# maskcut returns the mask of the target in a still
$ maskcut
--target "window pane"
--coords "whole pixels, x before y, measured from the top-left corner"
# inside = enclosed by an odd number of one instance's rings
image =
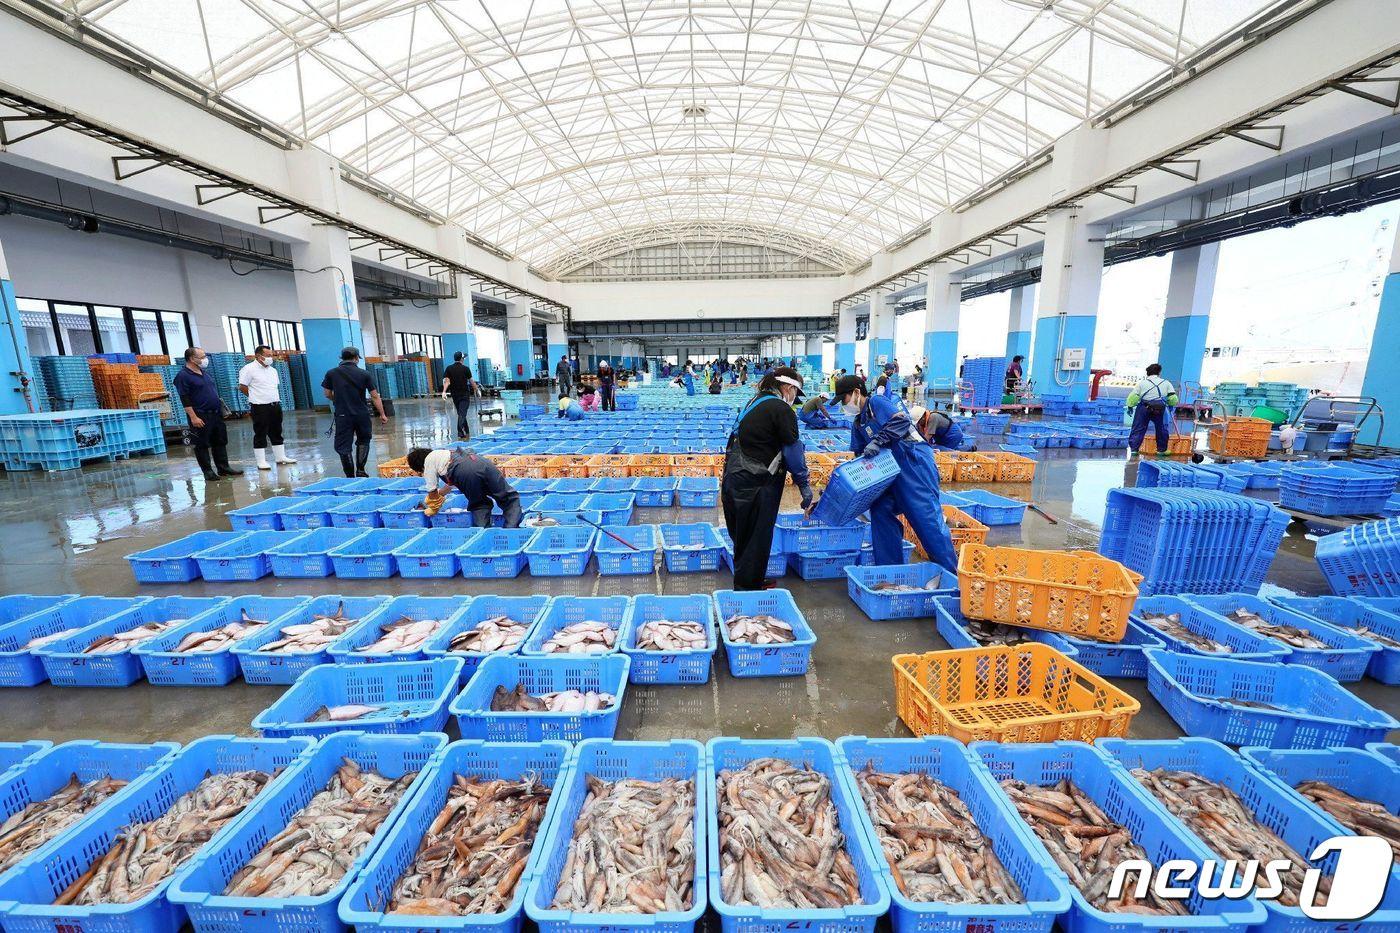
[[[133,352],[127,332],[124,314],[121,308],[106,306],[96,306],[94,310],[104,353],[129,353]]]
[[[42,300],[18,298],[16,302],[26,337],[29,352],[31,356],[50,355],[58,355],[61,351],[54,333],[48,303]]]
[[[161,311],[160,316],[160,324],[165,336],[166,351],[175,362],[181,360],[184,352],[190,345],[187,335],[186,324],[186,315],[181,312]]]
[[[130,312],[137,339],[137,353],[159,355],[164,353],[161,342],[159,317],[157,312],[133,309]]]
[[[89,355],[97,352],[87,308],[82,305],[54,304],[64,345],[68,355]]]

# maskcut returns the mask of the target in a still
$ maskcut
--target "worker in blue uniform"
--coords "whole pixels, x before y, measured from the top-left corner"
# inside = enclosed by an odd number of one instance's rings
[[[921,436],[936,449],[954,451],[962,449],[964,438],[961,427],[944,412],[932,411],[922,406],[909,406],[909,414],[911,421]]]
[[[930,560],[952,572],[956,572],[957,558],[942,512],[939,489],[939,478],[932,450],[915,428],[906,408],[898,398],[868,395],[864,380],[856,376],[847,376],[838,381],[835,392],[844,412],[853,419],[851,449],[857,455],[871,457],[887,449],[899,465],[900,473],[892,485],[871,505],[870,512],[873,560],[876,565],[902,564],[904,560],[903,537],[900,514],[909,522]]]
[[[688,359],[685,363],[682,376],[683,384],[688,396],[695,396],[695,383],[693,365],[692,361]]]
[[[584,419],[584,411],[582,405],[566,394],[560,394],[558,405],[558,418],[573,421],[580,421]]]
[[[798,417],[803,424],[814,429],[829,429],[836,426],[831,417],[827,407],[830,400],[828,395],[822,393],[814,396],[806,401],[800,410]]]

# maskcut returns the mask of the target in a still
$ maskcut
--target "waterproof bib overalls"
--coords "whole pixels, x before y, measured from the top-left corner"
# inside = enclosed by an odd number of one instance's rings
[[[493,503],[503,509],[504,528],[518,528],[523,517],[518,495],[492,463],[467,450],[459,448],[452,453],[445,477],[465,498],[475,526],[481,528],[491,527]]]
[[[781,450],[771,463],[758,463],[746,455],[738,441],[738,426],[757,406],[766,402],[786,403],[778,396],[764,394],[751,401],[739,414],[728,440],[721,491],[721,497],[726,526],[733,544],[734,590],[757,590],[762,589],[772,549],[773,533],[787,475]]]

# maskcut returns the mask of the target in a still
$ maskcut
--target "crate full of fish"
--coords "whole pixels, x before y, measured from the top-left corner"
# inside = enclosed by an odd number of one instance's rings
[[[1349,601],[1359,607],[1351,626],[1338,621],[1338,625],[1380,646],[1380,650],[1375,653],[1367,669],[1367,674],[1375,680],[1388,684],[1400,684],[1400,599],[1385,597],[1372,598],[1353,598]]]
[[[461,693],[449,706],[462,737],[495,742],[517,742],[555,740],[577,742],[587,738],[611,738],[615,732],[630,669],[630,659],[626,655],[529,657],[496,654],[483,659]]]
[[[357,626],[390,599],[386,596],[347,596],[325,595],[313,599],[241,640],[230,651],[237,658],[245,682],[259,684],[291,684],[302,674],[313,667],[331,662],[329,650],[332,643]]]
[[[1282,661],[1291,653],[1287,647],[1253,630],[1236,624],[1186,598],[1174,596],[1153,596],[1138,599],[1131,618],[1164,642],[1168,651],[1207,656],[1224,656],[1239,660]]]
[[[183,624],[174,626],[136,645],[132,652],[140,662],[147,680],[156,685],[222,686],[237,678],[239,671],[238,659],[230,652],[240,641],[255,634],[275,620],[299,608],[309,601],[309,597],[278,597],[245,596],[219,601],[217,605],[200,612]]]
[[[374,664],[332,664],[315,667],[302,674],[284,694],[254,718],[251,725],[266,737],[309,736],[317,739],[339,731],[357,731],[380,734],[411,734],[442,731],[448,719],[448,704],[458,691],[463,663],[461,659],[444,657],[430,660],[408,660]]]
[[[709,898],[725,933],[780,933],[785,930],[812,927],[832,933],[870,933],[891,904],[883,879],[883,860],[862,831],[863,803],[841,775],[845,765],[833,744],[823,739],[747,740],[719,737],[708,741],[706,781],[709,800],[705,840],[709,861]],[[734,854],[747,848],[749,839],[755,841],[755,856],[740,860]]]
[[[713,603],[709,595],[664,595],[640,594],[633,597],[621,636],[621,649],[631,660],[630,679],[632,683],[700,684],[709,681],[712,658],[718,644]]]
[[[426,643],[447,624],[453,616],[467,607],[469,598],[462,596],[399,596],[392,599],[365,618],[361,624],[352,628],[331,644],[328,649],[333,662],[340,664],[417,660],[424,659]]]
[[[5,929],[36,933],[177,933],[186,921],[186,911],[166,896],[173,877],[224,838],[253,801],[280,786],[306,757],[312,744],[309,739],[255,739],[213,736],[195,741],[157,764],[150,772],[0,878],[0,901]],[[128,871],[100,870],[104,862],[125,861]],[[134,886],[130,880],[135,873],[142,879]]]
[[[667,571],[673,573],[714,571],[719,569],[724,550],[724,544],[713,525],[703,523],[669,524],[658,525],[662,554]]]
[[[639,575],[652,573],[655,569],[656,559],[660,544],[656,525],[643,524],[632,526],[615,525],[598,534],[594,551],[599,573],[603,575]]]
[[[1329,857],[1313,861],[1307,857],[1321,841],[1336,834],[1329,821],[1227,747],[1209,739],[1191,738],[1161,741],[1106,739],[1099,746],[1130,773],[1158,804],[1222,861],[1246,857],[1264,862],[1281,861],[1290,865],[1279,874],[1283,889],[1276,898],[1259,898],[1270,914],[1267,929],[1309,930],[1318,933],[1336,928],[1333,922],[1309,920],[1298,907],[1303,900],[1305,871],[1314,867],[1323,873],[1316,890],[1325,896],[1331,887],[1335,860]],[[1400,885],[1388,885],[1378,912],[1366,917],[1366,927],[1389,928],[1400,922]]]
[[[1197,838],[1155,806],[1152,798],[1130,775],[1096,747],[1078,742],[1059,741],[1048,744],[1014,745],[980,742],[969,749],[980,757],[1054,864],[1064,873],[1070,883],[1071,907],[1059,922],[1065,933],[1135,933],[1160,930],[1215,930],[1224,933],[1241,933],[1265,921],[1265,909],[1254,899],[1205,898],[1196,890],[1185,901],[1158,897],[1150,888],[1140,892],[1129,884],[1116,899],[1109,896],[1110,881],[1118,863],[1131,859],[1146,861],[1160,869],[1167,861],[1179,860],[1202,866],[1206,879],[1217,886],[1225,883],[1222,864],[1206,864],[1210,853]],[[1095,826],[1094,835],[1075,836],[1064,833],[1065,826]]]
[[[203,580],[214,582],[246,582],[258,580],[269,574],[271,569],[266,553],[268,549],[296,540],[307,533],[303,532],[256,531],[244,533],[230,541],[206,548],[193,555]]]
[[[1044,742],[1070,737],[1087,743],[1101,737],[1125,735],[1141,704],[1130,695],[1052,647],[1038,642],[897,655],[892,658],[897,714],[916,735],[948,735],[965,742],[992,740],[1010,743]]]
[[[168,543],[131,554],[126,557],[137,583],[186,583],[200,578],[200,568],[195,556],[204,550],[235,541],[247,534],[241,531],[199,531]]]
[[[970,619],[962,615],[958,598],[955,594],[935,596],[933,612],[935,631],[954,649],[1018,645],[1034,641],[1052,647],[1071,660],[1077,658],[1078,650],[1064,636],[1054,633]]]
[[[463,609],[453,614],[447,621],[422,647],[426,658],[447,657],[460,658],[465,663],[460,677],[464,686],[483,658],[496,654],[516,654],[542,617],[551,599],[545,595],[517,596],[484,595],[471,598]]]
[[[521,654],[528,656],[610,654],[620,650],[620,634],[631,605],[631,598],[626,596],[565,596],[553,597],[542,617],[521,647]]]
[[[423,771],[447,743],[442,734],[390,735],[342,732],[323,739],[287,775],[259,799],[186,870],[170,885],[170,900],[187,911],[195,930],[220,932],[237,930],[320,931],[345,929],[337,914],[339,899],[418,788]]]
[[[848,583],[848,595],[871,620],[881,621],[932,616],[934,610],[934,598],[956,592],[957,582],[954,575],[935,564],[920,563],[899,565],[849,566],[844,570]]]
[[[847,736],[835,743],[845,765],[842,776],[864,807],[860,829],[872,851],[886,855],[881,871],[891,901],[890,920],[895,933],[959,933],[974,929],[997,933],[1049,933],[1058,916],[1069,910],[1070,896],[1066,881],[985,770],[970,757],[965,746],[950,738],[880,739]],[[900,824],[940,827],[939,834],[906,833]]]
[[[1340,682],[1358,681],[1363,677],[1371,658],[1380,649],[1375,643],[1334,626],[1307,612],[1308,600],[1281,599],[1275,602],[1240,592],[1214,596],[1191,596],[1189,600],[1239,626],[1256,633],[1288,649],[1290,653],[1282,659],[1285,663],[1309,667],[1326,673]]]
[[[182,626],[189,620],[226,602],[227,597],[187,597],[170,596],[145,600],[62,637],[54,636],[31,649],[42,663],[51,683],[61,686],[116,687],[127,686],[141,679],[144,673],[141,659],[133,653],[135,648],[164,633]]]
[[[704,773],[705,749],[697,741],[680,739],[663,742],[619,742],[594,738],[580,744],[566,776],[556,791],[556,815],[538,844],[536,868],[525,891],[525,911],[543,933],[624,933],[643,930],[658,933],[691,933],[706,910],[709,854],[705,846],[705,817],[710,791]],[[624,851],[646,851],[649,856],[630,869]],[[596,886],[583,886],[582,879],[597,877]]]
[[[1212,738],[1233,746],[1256,745],[1281,748],[1312,748],[1356,746],[1383,740],[1387,733],[1400,727],[1400,721],[1364,702],[1326,674],[1308,667],[1244,661],[1148,650],[1148,689],[1188,735]]]
[[[267,549],[265,554],[273,575],[280,579],[323,578],[332,576],[335,571],[330,552],[368,533],[364,528],[338,528],[326,526],[316,528],[296,537]]]
[[[497,579],[514,578],[526,567],[528,560],[526,549],[537,533],[534,529],[522,528],[513,529],[487,528],[457,553],[459,567],[463,577],[471,579]]]
[[[720,590],[713,593],[716,610],[730,675],[737,677],[795,676],[807,673],[816,636],[787,589],[752,592]]]
[[[1119,563],[1089,551],[1041,551],[967,543],[960,551],[958,569],[959,588],[963,614],[968,617],[1111,641],[1121,641],[1126,629],[1127,618],[1138,595],[1140,576]]]
[[[541,527],[524,549],[531,575],[541,577],[582,575],[592,556],[598,534],[594,528],[580,524]]]
[[[0,686],[10,687],[33,686],[44,682],[48,677],[43,661],[36,651],[47,643],[68,638],[84,629],[148,601],[150,597],[111,597],[90,596],[58,598],[48,601],[37,599],[23,603],[23,607],[34,610],[0,626]]]
[[[437,579],[454,577],[459,573],[460,567],[458,551],[467,546],[482,532],[478,529],[448,528],[434,528],[423,531],[393,550],[393,554],[398,574],[402,577],[412,579]]]
[[[396,930],[412,933],[431,931],[471,931],[475,933],[519,933],[526,886],[543,855],[542,835],[553,820],[574,753],[570,745],[561,742],[493,743],[462,741],[450,744],[426,769],[420,787],[341,899],[339,919],[358,930]],[[486,844],[456,846],[459,840],[485,838]]]

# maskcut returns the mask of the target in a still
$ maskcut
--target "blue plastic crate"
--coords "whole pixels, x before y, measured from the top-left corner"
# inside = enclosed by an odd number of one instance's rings
[[[574,512],[588,508],[585,503],[591,494],[581,490],[577,492],[565,493],[552,491],[535,502],[532,511],[543,512]],[[585,478],[579,481],[585,486],[592,481]]]
[[[257,580],[270,573],[270,564],[266,555],[267,549],[297,540],[308,532],[255,531],[246,533],[234,540],[201,550],[194,555],[200,574],[208,582],[232,582]]]
[[[588,492],[601,493],[631,493],[635,495],[638,490],[639,478],[627,477],[597,477],[589,480]],[[515,483],[518,492],[520,492],[518,479]],[[638,501],[635,505],[642,505]]]
[[[878,565],[846,567],[844,573],[847,579],[848,595],[871,620],[880,621],[933,616],[935,609],[934,598],[958,593],[956,576],[932,563],[901,565]],[[887,592],[874,589],[877,584],[886,583],[900,584],[925,588],[936,579],[937,588],[916,592]]]
[[[1285,599],[1271,601],[1247,594],[1232,593],[1216,596],[1192,596],[1189,600],[1228,620],[1230,613],[1242,609],[1258,615],[1271,622],[1296,626],[1309,632],[1315,637],[1331,646],[1327,649],[1304,649],[1283,645],[1290,651],[1283,659],[1285,663],[1304,666],[1325,672],[1340,682],[1358,681],[1363,677],[1372,656],[1378,649],[1375,643],[1338,629],[1307,610],[1309,603]],[[1328,611],[1314,605],[1318,611]]]
[[[307,531],[302,535],[267,549],[265,553],[274,577],[290,579],[330,577],[334,572],[334,567],[328,552],[361,537],[368,530],[361,528],[338,528],[327,526]]]
[[[817,637],[798,608],[789,591],[784,588],[764,591],[750,592],[719,590],[714,593],[716,612],[730,673],[734,677],[794,676],[806,673]],[[730,641],[726,625],[727,620],[738,614],[750,615],[765,614],[774,616],[790,625],[796,638],[793,642],[774,645],[758,645]]]
[[[578,494],[585,494],[593,492],[594,479],[586,477],[560,477],[550,480],[545,480],[548,486],[547,490],[539,490],[553,493]],[[570,506],[564,505],[557,508],[566,509]]]
[[[599,524],[625,526],[630,523],[635,505],[635,493],[590,493],[584,499],[582,509],[586,512],[597,511],[600,516]]]
[[[396,529],[372,528],[354,539],[331,550],[328,554],[337,577],[343,579],[383,579],[394,575],[398,568],[394,551],[422,533],[416,529]]]
[[[776,520],[774,538],[775,550],[781,549],[782,553],[819,553],[825,551],[858,551],[862,544],[869,524],[860,520],[834,526],[812,519],[808,519],[800,512],[780,512]]]
[[[619,634],[612,650],[589,652],[594,655],[615,653],[621,650],[622,628],[630,609],[631,597],[615,595],[611,596],[560,596],[552,598],[538,623],[521,646],[521,655],[536,657],[544,655],[543,646],[553,635],[565,627],[585,621],[601,622],[614,629]]]
[[[976,648],[984,647],[969,631],[969,620],[962,614],[960,600],[956,595],[941,595],[934,598],[935,631],[953,649]],[[1022,642],[1037,642],[1053,648],[1072,660],[1078,660],[1078,651],[1062,634],[1026,628],[1021,630],[1023,634]]]
[[[392,553],[400,576],[411,579],[430,578],[451,578],[458,574],[460,565],[457,553],[481,534],[481,529],[434,528],[422,531],[415,537],[394,549]]]
[[[710,508],[719,505],[720,483],[719,477],[681,477],[678,482],[677,493],[678,505],[685,508]]]
[[[714,571],[719,569],[724,549],[724,542],[718,535],[714,526],[702,523],[682,524],[666,524],[659,525],[662,554],[667,571],[673,573]]]
[[[310,597],[278,597],[244,596],[231,599],[217,599],[217,604],[198,613],[187,622],[138,645],[132,653],[140,663],[147,679],[155,685],[222,686],[237,678],[239,671],[238,660],[230,651],[238,642],[213,652],[176,653],[174,649],[186,636],[194,632],[210,631],[246,618],[271,623],[308,602]]]
[[[1077,662],[1097,674],[1105,677],[1142,679],[1147,677],[1148,667],[1145,648],[1165,649],[1166,645],[1165,639],[1157,637],[1156,631],[1141,624],[1130,615],[1123,639],[1119,642],[1113,643],[1062,634],[1057,635],[1075,649]]]
[[[77,598],[75,594],[49,595],[44,596],[25,594],[0,594],[0,633],[3,633],[4,627],[24,617],[43,610],[51,609],[64,602]]]
[[[1140,618],[1145,614],[1179,614],[1181,623],[1189,630],[1227,646],[1232,650],[1225,656],[1238,660],[1281,661],[1288,656],[1290,649],[1273,640],[1230,622],[1219,615],[1186,598],[1173,596],[1155,596],[1138,598],[1129,620],[1140,622],[1146,632],[1163,641],[1167,650],[1179,653],[1213,656],[1150,625]]]
[[[580,743],[571,766],[556,792],[556,815],[537,844],[536,870],[525,890],[524,909],[542,933],[614,933],[642,928],[660,933],[691,933],[705,912],[709,853],[703,844],[711,783],[704,778],[705,749],[697,741],[680,739],[663,742],[616,742],[605,739],[593,739]],[[691,881],[691,902],[686,910],[651,913],[644,916],[561,910],[552,907],[567,857],[577,818],[590,792],[589,781],[594,778],[609,782],[630,778],[649,781],[688,780],[694,783],[695,810],[691,823],[694,845],[694,866]]]
[[[439,629],[448,624],[455,615],[468,607],[470,598],[464,595],[444,596],[407,596],[395,597],[366,616],[360,625],[348,631],[327,647],[333,662],[339,664],[379,663],[396,661],[421,660],[425,657],[423,648],[408,651],[371,653],[364,650],[385,634],[382,627],[406,618],[416,621],[435,620]]]
[[[330,664],[317,666],[302,674],[284,694],[252,720],[252,727],[267,737],[307,736],[318,739],[336,732],[351,731],[377,734],[412,734],[443,731],[448,719],[448,704],[458,692],[463,662],[460,658],[441,658],[429,660],[397,661],[379,664]],[[356,704],[377,707],[378,711],[348,722],[308,722],[318,708],[346,704]]]
[[[874,457],[858,457],[837,466],[832,472],[826,487],[812,513],[812,519],[826,524],[838,526],[850,523],[868,510],[870,506],[897,478],[900,469],[892,454],[882,451]]]
[[[1289,663],[1300,663],[1325,671],[1341,682],[1358,681],[1365,673],[1383,673],[1388,662],[1387,650],[1400,659],[1400,649],[1387,649],[1376,640],[1362,636],[1355,629],[1362,626],[1375,631],[1400,631],[1400,619],[1361,601],[1334,597],[1296,598],[1271,597],[1270,602],[1308,619],[1302,626],[1317,638],[1331,645],[1333,650],[1301,653],[1293,648]],[[1392,673],[1400,678],[1400,669]]]
[[[969,514],[974,519],[989,526],[1011,525],[1021,523],[1027,506],[1024,502],[1004,496],[1000,496],[982,489],[973,489],[959,490],[956,496],[963,501],[958,507]]]
[[[115,844],[127,826],[156,819],[209,774],[257,769],[269,773],[285,769],[264,788],[254,804],[279,790],[307,754],[311,743],[306,739],[242,739],[229,736],[212,736],[197,740],[155,766],[145,777],[40,850],[0,879],[0,904],[5,904],[4,928],[34,933],[53,933],[56,929],[81,933],[177,933],[186,920],[185,910],[167,898],[172,878],[168,878],[135,902],[88,907],[54,906],[52,902]],[[241,823],[241,815],[227,823],[192,856],[186,867],[208,853]]]
[[[1392,597],[1376,597],[1372,598],[1356,598],[1352,600],[1369,612],[1364,617],[1363,624],[1374,633],[1391,639],[1400,640],[1400,600]],[[1393,685],[1400,683],[1400,648],[1376,641],[1380,648],[1373,656],[1366,673],[1380,682]]]
[[[997,415],[986,413],[974,413],[972,423],[975,430],[984,434],[1001,434],[1005,433],[1010,421],[1010,415]]]
[[[261,795],[228,830],[205,846],[199,859],[179,874],[169,888],[170,902],[185,908],[195,928],[206,933],[235,933],[253,928],[280,931],[318,931],[342,929],[336,910],[341,896],[424,781],[422,772],[446,744],[446,736],[435,733],[412,735],[381,735],[342,731],[324,739],[280,781]],[[231,878],[278,833],[329,783],[345,758],[393,780],[417,771],[417,776],[392,807],[372,839],[354,856],[340,880],[323,895],[283,899],[223,896]]]
[[[515,578],[525,568],[527,561],[525,550],[536,534],[536,529],[494,529],[486,529],[458,552],[459,569],[464,577],[479,579]]]
[[[637,525],[633,526],[614,526],[597,535],[594,551],[599,573],[603,575],[635,575],[652,573],[655,568],[659,539],[656,525]]]
[[[294,494],[295,503],[282,509],[280,513],[283,530],[308,530],[330,526],[331,522],[329,510],[343,502],[342,498],[331,495],[323,495],[307,497]]]
[[[591,558],[598,534],[593,528],[585,525],[562,525],[540,528],[523,550],[532,576],[546,577],[561,576],[577,576],[583,574]]]
[[[875,566],[872,543],[864,543],[860,551],[857,566]],[[903,564],[907,565],[913,562],[914,543],[905,539],[901,546]]]
[[[1163,813],[1144,789],[1100,749],[1074,741],[1045,744],[1007,744],[976,742],[968,748],[988,766],[995,781],[1015,780],[1046,787],[1068,778],[1114,822],[1126,828],[1154,866],[1178,859],[1201,865],[1210,855],[1196,837]],[[1071,908],[1059,921],[1067,933],[1137,933],[1150,930],[1213,930],[1225,933],[1241,933],[1266,919],[1265,909],[1252,898],[1240,900],[1206,899],[1194,892],[1186,902],[1192,916],[1171,918],[1167,927],[1160,918],[1149,914],[1111,913],[1094,908],[1075,887],[1070,886]],[[1221,884],[1221,866],[1216,864],[1206,877]]]
[[[1148,685],[1150,691],[1188,735],[1212,738],[1230,745],[1309,748],[1362,745],[1382,740],[1389,731],[1400,727],[1400,721],[1362,701],[1324,673],[1306,667],[1202,657],[1149,649],[1146,653],[1149,662]],[[1221,701],[1224,697],[1271,704],[1281,709],[1259,709]]]
[[[298,497],[290,496],[279,496],[268,498],[249,506],[226,512],[233,531],[273,530],[283,530],[281,511],[299,503]]]
[[[421,492],[404,495],[383,505],[377,510],[380,523],[384,528],[403,529],[415,528],[422,529],[430,527],[431,523],[423,508],[424,494]]]
[[[764,574],[766,578],[777,579],[786,575],[788,567],[787,554],[782,551],[779,536],[775,533],[771,547],[769,560]],[[729,534],[727,528],[717,528],[717,533],[724,545],[724,556],[725,566],[732,572],[734,568],[734,559],[732,539]]]
[[[496,654],[517,654],[543,615],[551,598],[543,595],[512,596],[482,595],[473,597],[465,608],[452,616],[448,621],[424,646],[424,655],[429,658],[446,656],[464,660],[462,675],[464,685],[483,658]],[[503,615],[523,624],[526,629],[524,638],[513,648],[491,653],[452,651],[449,646],[455,636],[476,626],[484,620]]]
[[[102,597],[92,596],[63,600],[19,618],[0,629],[0,686],[33,686],[44,682],[48,676],[41,657],[32,649],[26,647],[32,640],[72,630],[71,638],[106,619],[149,601],[149,597]]]
[[[8,778],[24,768],[41,753],[52,747],[52,743],[45,740],[31,740],[22,742],[0,742],[0,778]],[[0,820],[6,818],[0,815]]]
[[[363,495],[346,499],[327,510],[332,527],[344,528],[355,527],[365,529],[383,528],[383,524],[380,509],[395,506],[405,498],[401,496]]]
[[[462,737],[493,742],[532,742],[550,740],[577,742],[587,738],[611,738],[615,732],[627,684],[630,660],[626,655],[529,657],[497,654],[483,659],[459,696],[451,702],[450,708]],[[612,704],[598,711],[570,713],[538,712],[492,712],[491,701],[497,686],[512,691],[518,685],[534,696],[569,689],[607,693],[615,699]]]
[[[842,774],[846,764],[830,741],[818,738],[800,738],[788,740],[745,740],[717,736],[706,743],[706,787],[711,791],[704,840],[709,860],[708,883],[710,906],[718,913],[723,933],[780,933],[785,930],[814,929],[830,933],[872,933],[876,923],[890,908],[890,897],[883,880],[884,857],[872,848],[862,829],[864,805]],[[720,872],[720,840],[716,782],[721,771],[739,769],[755,759],[774,757],[819,772],[829,779],[840,832],[845,835],[846,848],[859,881],[861,904],[838,908],[800,910],[731,905],[724,901]]]
[[[469,931],[473,933],[518,933],[526,887],[542,858],[544,833],[554,821],[564,782],[573,760],[573,748],[564,742],[515,743],[485,743],[472,740],[451,743],[426,769],[421,787],[383,838],[370,860],[345,892],[339,907],[340,921],[359,930],[395,930],[416,933],[431,931]],[[385,913],[399,879],[412,867],[427,831],[441,811],[451,787],[459,777],[489,780],[522,778],[535,775],[542,784],[553,791],[538,830],[535,842],[508,907],[499,913],[429,917]]]
[[[200,577],[200,569],[194,555],[204,550],[236,541],[244,536],[245,532],[200,531],[196,532],[166,544],[134,553],[126,557],[137,583],[188,583]]]
[[[801,579],[809,581],[840,579],[848,567],[858,565],[860,560],[860,551],[847,551],[832,553],[823,552],[811,553],[795,553],[787,555],[789,568]]]
[[[34,655],[39,658],[51,683],[62,686],[92,686],[115,687],[127,686],[141,679],[143,672],[141,661],[132,651],[110,654],[85,654],[85,649],[97,639],[152,623],[162,624],[192,619],[227,602],[225,597],[190,597],[168,596],[139,601],[63,638],[52,640],[33,650]]]
[[[835,742],[843,761],[842,776],[852,800],[861,801],[856,775],[867,767],[882,773],[922,773],[948,787],[959,796],[996,855],[1021,890],[1023,903],[1008,905],[952,904],[911,900],[900,891],[887,864],[879,866],[883,884],[891,899],[890,920],[894,933],[954,933],[975,930],[991,933],[1049,933],[1058,917],[1070,909],[1069,884],[987,772],[959,741],[941,736],[906,739],[876,739],[847,736]],[[860,831],[871,853],[883,853],[879,836],[865,807],[860,807]]]
[[[709,681],[712,657],[717,647],[717,631],[712,600],[709,595],[664,595],[640,594],[632,598],[622,632],[621,641],[622,651],[632,660],[630,677],[631,683],[699,684]],[[705,647],[686,651],[662,652],[638,649],[637,636],[644,623],[663,619],[673,621],[691,621],[703,626],[709,638]]]
[[[313,667],[330,662],[329,643],[316,651],[303,653],[276,653],[263,651],[263,646],[281,639],[283,629],[291,625],[305,624],[318,615],[332,615],[343,609],[345,616],[361,623],[388,600],[389,596],[351,596],[326,595],[317,597],[281,617],[260,631],[241,640],[230,651],[237,659],[245,681],[258,684],[291,684],[303,673]]]

